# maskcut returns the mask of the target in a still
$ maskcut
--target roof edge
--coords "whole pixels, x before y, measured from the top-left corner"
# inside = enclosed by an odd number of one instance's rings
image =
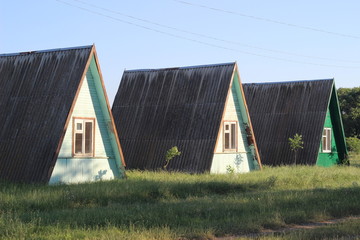
[[[43,50],[27,51],[23,52],[11,53],[0,54],[1,57],[11,56],[15,56],[31,54],[42,53],[51,52],[64,51],[71,50],[84,49],[88,48],[91,49],[94,45],[94,44],[92,45],[88,45],[73,47],[63,48],[59,48]]]
[[[338,96],[338,94],[334,81],[332,88],[331,97],[330,95],[329,102],[329,108],[331,103],[331,98],[334,97],[337,110],[336,113],[338,114],[339,118],[340,136],[341,134],[340,138],[342,139],[344,145],[345,155],[348,155],[348,151],[347,147],[346,136],[345,134],[343,121],[342,119],[343,115],[341,111],[340,104]],[[330,113],[331,115],[331,112]]]
[[[270,84],[268,85],[273,84],[280,84],[297,83],[309,82],[322,81],[334,81],[334,78],[326,78],[324,79],[305,80],[301,80],[287,81],[268,82],[264,82],[250,83],[241,83],[244,85],[263,85]]]
[[[210,64],[204,65],[200,65],[188,66],[180,67],[164,68],[146,69],[139,69],[129,70],[125,70],[124,73],[143,72],[148,72],[163,71],[180,70],[192,69],[199,68],[216,67],[231,65],[236,65],[236,62],[230,62],[226,63]]]
[[[115,122],[112,112],[111,106],[109,101],[106,89],[104,80],[100,66],[99,60],[97,54],[96,48],[94,44],[92,50],[92,56],[90,55],[90,59],[93,56],[94,58],[95,64],[98,72],[101,85],[104,95],[105,100],[107,107],[107,108],[111,122],[111,124],[115,134],[114,133],[116,143],[118,148],[121,162],[124,168],[125,166],[126,168],[126,163],[125,161],[123,152],[119,137],[117,133],[118,133]],[[119,174],[125,174],[125,172],[123,172]],[[90,68],[90,65],[87,67]]]

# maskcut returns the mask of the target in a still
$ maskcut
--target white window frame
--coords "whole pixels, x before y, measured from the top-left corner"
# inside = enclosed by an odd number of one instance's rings
[[[238,144],[237,145],[238,139],[238,122],[236,121],[224,121],[223,124],[223,152],[237,152]],[[225,145],[226,138],[226,134],[229,134],[229,148],[226,148],[226,143]],[[232,131],[232,125],[235,125],[235,131],[233,134]],[[234,137],[235,142],[234,143],[232,142],[233,136],[234,133],[235,135],[235,139]],[[226,129],[226,127],[227,126],[230,128]],[[234,146],[234,148],[231,147]]]
[[[74,157],[93,157],[95,153],[95,148],[94,150],[95,144],[95,118],[88,118],[74,117],[73,120],[73,137],[72,135],[73,143],[72,151]],[[92,122],[91,135],[91,141],[92,141],[90,145],[91,147],[91,151],[87,153],[85,152],[86,146],[86,140],[85,142],[86,134],[86,129],[85,124],[90,122],[91,124]],[[82,134],[82,143],[81,152],[76,152],[76,134]],[[82,128],[80,129],[76,128],[79,126],[76,124],[81,124]]]
[[[325,153],[330,153],[332,152],[331,145],[331,134],[332,136],[331,128],[324,128],[322,135],[322,152]],[[325,145],[324,143],[325,141]]]

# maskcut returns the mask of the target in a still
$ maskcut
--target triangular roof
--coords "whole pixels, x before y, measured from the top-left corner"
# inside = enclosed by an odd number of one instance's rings
[[[304,148],[298,152],[297,163],[302,164],[315,164],[317,160],[326,114],[333,94],[336,98],[336,91],[333,79],[318,80],[268,83],[253,83],[243,84],[246,99],[261,159],[263,164],[272,165],[293,164],[294,155],[289,146],[289,138],[294,136],[297,133],[302,135],[304,143]],[[343,133],[340,113],[338,114],[340,119],[335,131]],[[336,109],[339,113],[339,108],[335,106]],[[344,137],[342,134],[342,141],[343,141]]]
[[[2,125],[0,132],[0,178],[5,180],[27,182],[48,182],[55,164],[76,98],[93,55],[97,61],[95,46],[86,46],[73,48],[49,50],[0,55],[0,121]]]
[[[192,172],[199,172],[210,171],[212,159],[226,100],[233,74],[236,68],[236,63],[221,64],[176,68],[126,71],[124,72],[112,109],[119,136],[127,163],[127,168],[150,169],[154,170],[160,168],[164,165],[165,154],[167,150],[176,145],[182,153],[171,162],[168,169]]]

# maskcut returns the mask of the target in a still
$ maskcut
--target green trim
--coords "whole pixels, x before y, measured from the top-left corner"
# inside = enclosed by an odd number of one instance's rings
[[[337,126],[337,130],[336,132],[337,138],[338,140],[337,145],[339,149],[339,153],[341,154],[340,159],[343,160],[347,157],[348,153],[346,144],[346,140],[344,130],[340,108],[337,92],[335,86],[335,82],[333,85],[332,93],[332,97],[330,101],[330,106],[334,107],[330,108],[331,114],[335,116],[334,119],[335,120],[333,124]]]
[[[249,126],[249,114],[246,109],[243,95],[241,90],[241,86],[239,84],[239,78],[238,73],[239,72],[235,71],[232,83],[231,89],[234,99],[235,102],[236,100],[238,104],[235,105],[238,118],[239,122],[239,124],[243,124],[244,128],[246,128],[246,126]],[[253,161],[249,162],[249,164],[250,170],[259,169],[259,165],[256,159],[255,154],[255,147],[254,145],[250,145],[246,142],[245,146],[249,148],[245,150],[250,153],[252,156]],[[244,141],[248,141],[245,138]]]
[[[236,96],[239,104],[239,110],[241,111],[237,111],[238,117],[240,119],[244,122],[243,123],[248,125],[249,121],[248,118],[248,114],[245,107],[245,103],[243,99],[242,93],[240,89],[241,89],[239,85],[239,80],[237,72],[235,72],[233,82],[231,88],[233,95]]]
[[[331,115],[329,110],[328,108],[326,115],[324,126],[324,130],[326,128],[330,128],[331,130],[331,151],[330,153],[326,152],[323,152],[322,135],[319,148],[319,152],[317,161],[317,165],[320,166],[324,166],[326,167],[335,165],[340,163],[340,158],[339,160],[338,152],[335,139],[336,139],[334,132],[334,128],[331,119]]]
[[[93,54],[90,64],[89,68],[93,76],[96,90],[99,100],[101,109],[103,113],[104,119],[108,124],[107,128],[112,148],[114,153],[115,159],[120,175],[124,176],[124,166],[123,166],[121,157],[120,153],[120,149],[118,149],[118,146],[114,129],[111,123],[112,123],[104,92],[96,62],[95,57]]]
[[[348,153],[347,151],[345,138],[343,126],[337,93],[335,86],[335,84],[333,84],[330,97],[324,125],[324,128],[332,128],[331,140],[331,144],[332,152],[330,153],[323,153],[322,150],[322,137],[321,137],[318,156],[317,162],[316,164],[320,166],[330,166],[342,163],[346,158]]]

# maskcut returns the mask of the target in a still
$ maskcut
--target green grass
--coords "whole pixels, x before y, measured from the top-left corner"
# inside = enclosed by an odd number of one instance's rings
[[[0,239],[204,239],[212,239],[216,236],[233,236],[259,232],[264,228],[279,229],[290,224],[298,224],[360,214],[360,177],[360,168],[354,166],[346,167],[340,166],[329,168],[300,166],[272,168],[268,167],[261,171],[244,174],[216,175],[205,174],[197,175],[178,173],[152,172],[128,172],[128,179],[73,185],[59,185],[53,186],[0,183]]]
[[[360,154],[358,154],[350,153],[350,164],[351,166],[360,167]]]

